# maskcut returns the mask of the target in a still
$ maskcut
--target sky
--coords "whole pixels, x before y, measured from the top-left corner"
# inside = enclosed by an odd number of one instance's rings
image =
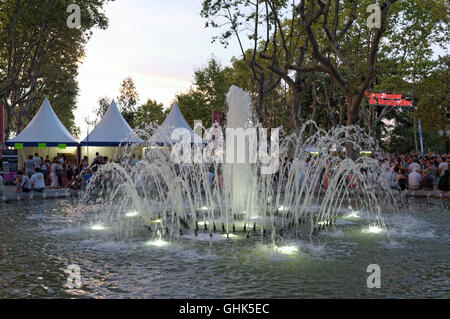
[[[167,109],[174,100],[176,94],[187,92],[191,86],[195,70],[205,66],[212,54],[226,67],[233,56],[239,56],[241,52],[236,41],[232,40],[227,49],[219,43],[211,43],[212,37],[220,31],[205,27],[205,19],[200,17],[202,0],[117,0],[106,5],[105,13],[109,20],[109,27],[105,30],[95,30],[86,47],[86,55],[79,68],[78,84],[80,89],[75,114],[76,124],[81,130],[81,138],[85,137],[89,128],[85,122],[86,116],[91,120],[95,118],[94,110],[100,97],[107,96],[112,99],[118,96],[121,83],[125,77],[131,76],[135,82],[140,98],[140,103],[144,103],[150,98],[164,104]]]

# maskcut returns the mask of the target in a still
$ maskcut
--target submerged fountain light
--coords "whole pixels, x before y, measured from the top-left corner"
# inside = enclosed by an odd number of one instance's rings
[[[154,224],[158,224],[162,223],[162,220],[161,219],[155,219],[157,220],[153,220],[150,222]]]
[[[289,210],[285,207],[283,206],[281,206],[277,209],[280,211],[286,211]]]
[[[140,214],[136,211],[133,211],[126,213],[126,217],[130,217],[130,218],[138,216]]]
[[[282,254],[291,255],[295,254],[299,251],[298,247],[294,246],[282,246],[280,247],[276,247],[276,251],[280,252]]]
[[[96,225],[91,226],[91,230],[99,231],[107,229],[104,227],[104,226],[100,224],[96,224]]]
[[[353,212],[346,216],[346,217],[351,218],[360,218],[359,213],[358,211],[355,211]]]
[[[207,211],[209,208],[205,206],[204,206],[200,209],[203,211]]]
[[[376,225],[371,225],[373,226],[370,226],[367,230],[368,233],[372,233],[377,234],[382,232],[383,230],[383,229]]]
[[[199,227],[200,226],[209,225],[209,222],[205,221],[207,222],[203,221],[200,221],[202,222],[198,222]]]
[[[167,246],[169,243],[168,242],[161,239],[157,239],[157,240],[148,241],[146,244],[147,246],[151,246],[162,247]]]
[[[236,235],[231,233],[227,233],[229,234],[223,234],[222,236],[226,238],[231,238],[229,239],[234,238],[238,238],[238,235]]]

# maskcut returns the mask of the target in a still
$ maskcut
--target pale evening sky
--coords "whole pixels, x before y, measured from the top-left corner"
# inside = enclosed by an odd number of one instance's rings
[[[95,117],[93,112],[99,98],[106,95],[110,98],[116,98],[119,94],[120,84],[125,77],[130,76],[134,79],[140,98],[140,103],[144,103],[150,98],[162,103],[167,109],[173,101],[177,93],[187,92],[192,84],[194,71],[199,68],[205,66],[209,58],[213,55],[225,66],[229,64],[231,57],[240,55],[240,50],[234,38],[226,49],[218,43],[211,44],[212,37],[219,31],[205,27],[205,20],[200,17],[201,0],[117,0],[105,6],[105,12],[109,20],[109,27],[105,30],[95,30],[86,48],[86,56],[80,65],[78,80],[80,89],[75,113],[76,123],[81,129],[81,139],[86,136],[88,128],[84,120],[88,115],[91,120]]]

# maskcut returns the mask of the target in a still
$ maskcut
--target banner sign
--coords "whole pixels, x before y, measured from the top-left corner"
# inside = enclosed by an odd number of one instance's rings
[[[421,121],[419,118],[419,124],[418,122],[419,128],[419,133],[421,148],[422,157],[424,157],[423,139],[423,135],[421,123]]]
[[[222,125],[223,119],[223,113],[218,111],[213,111],[212,118],[212,124],[213,130],[212,141],[215,141],[217,136],[219,135],[219,127],[223,126]]]
[[[18,165],[18,154],[17,150],[3,150],[2,159],[3,163],[3,178],[5,183],[13,183],[17,177]]]
[[[216,122],[217,124],[217,126],[222,126],[223,117],[223,113],[218,111],[213,111],[213,115],[212,122],[213,126]]]
[[[392,106],[403,106],[412,107],[413,105],[413,101],[406,97],[402,97],[402,95],[400,94],[378,93],[373,93],[365,92],[366,97],[369,99],[369,105]]]
[[[24,145],[23,147],[23,143],[16,143],[14,147],[16,150],[23,149]]]
[[[38,149],[46,149],[47,148],[47,144],[45,143],[39,143],[38,145]]]
[[[58,147],[58,149],[66,149],[67,147],[67,145],[65,144],[59,144]]]

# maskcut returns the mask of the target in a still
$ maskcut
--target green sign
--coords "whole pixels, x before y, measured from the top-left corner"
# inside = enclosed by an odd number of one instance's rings
[[[16,150],[23,149],[23,143],[17,143],[16,142],[15,147]]]
[[[46,149],[47,147],[46,143],[39,143],[38,145],[38,149]]]
[[[59,144],[58,147],[58,149],[66,149],[67,147],[67,145],[65,144]]]

